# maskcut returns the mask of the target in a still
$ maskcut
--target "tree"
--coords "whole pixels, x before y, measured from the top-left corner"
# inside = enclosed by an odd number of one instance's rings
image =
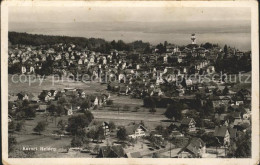
[[[84,111],[85,110],[89,108],[90,108],[90,101],[86,99],[82,102],[81,107]]]
[[[224,46],[224,52],[226,56],[228,52],[228,50],[227,45]]]
[[[237,142],[237,148],[235,152],[235,157],[246,158],[251,157],[251,139],[247,138],[249,139],[244,139],[240,141]]]
[[[50,114],[53,115],[54,115],[55,111],[56,113],[57,106],[55,104],[51,104],[47,109]]]
[[[154,99],[150,97],[145,97],[143,100],[144,107],[149,107],[149,108],[156,105],[156,104]]]
[[[45,91],[42,91],[38,97],[41,101],[45,101],[45,97],[47,96],[47,91],[43,90]]]
[[[94,118],[92,113],[89,111],[85,111],[85,113],[80,115],[70,117],[68,120],[68,124],[67,131],[71,132],[74,136],[75,135],[79,134],[81,130],[89,125],[89,124],[93,119]]]
[[[58,128],[60,128],[60,130],[64,131],[66,127],[67,123],[65,120],[61,119],[61,121],[60,119],[57,125]]]
[[[84,114],[87,120],[91,122],[94,118],[93,114],[89,111],[88,110],[84,112]]]
[[[17,143],[17,142],[16,138],[12,135],[8,135],[8,152],[12,152],[14,150],[15,146]]]
[[[28,107],[30,103],[29,102],[28,100],[23,100],[22,105],[22,107]]]
[[[67,104],[68,102],[67,98],[65,97],[61,97],[60,99],[59,97],[58,104],[63,105]]]
[[[107,105],[113,105],[113,100],[107,100]]]
[[[202,113],[207,116],[208,116],[214,113],[214,110],[213,105],[211,101],[207,101],[206,104],[204,104],[200,110],[204,112]]]
[[[95,145],[94,149],[93,147],[93,153],[94,151],[97,155],[98,154],[100,147],[100,145],[96,144],[98,145]]]
[[[110,121],[108,125],[109,128],[112,133],[114,131],[116,127],[114,122],[112,121]]]
[[[19,63],[14,63],[16,64],[8,65],[8,73],[11,74],[17,74],[21,72],[20,68],[21,70],[21,64]]]
[[[149,112],[153,114],[157,111],[156,110],[153,106],[152,108],[150,108]]]
[[[55,100],[57,100],[62,97],[62,95],[61,91],[58,91],[56,95],[55,96]]]
[[[155,130],[160,134],[162,134],[164,129],[165,128],[161,125],[157,125],[159,126],[156,126]]]
[[[135,112],[138,112],[140,108],[141,107],[137,106],[135,108]]]
[[[214,133],[204,133],[201,137],[202,140],[206,142],[207,142],[207,146],[210,146],[208,147],[213,146],[217,146],[219,144],[218,141],[214,135]]]
[[[36,116],[36,110],[31,106],[27,106],[23,108],[22,111],[24,111],[24,114],[26,118],[32,118]]]
[[[80,137],[76,136],[75,135],[71,141],[71,146],[74,147],[80,147],[84,144],[83,143]]]
[[[62,116],[60,115],[65,114],[65,110],[63,106],[59,105],[57,106],[55,111],[58,116]]]
[[[206,49],[212,49],[213,45],[210,43],[208,42],[203,45],[202,43],[202,47],[204,47]]]
[[[165,53],[166,50],[163,44],[161,43],[157,45],[156,48],[158,49],[158,53],[161,53],[159,54],[164,53]]]
[[[12,122],[8,123],[8,130],[9,132],[13,132],[14,131],[16,127],[16,123],[14,121],[10,121]]]
[[[227,95],[229,92],[229,90],[227,86],[226,85],[222,92],[223,95]]]
[[[145,54],[152,53],[151,48],[150,50],[150,45],[147,45],[144,50],[144,52]]]
[[[100,139],[102,143],[103,138],[104,139],[105,139],[104,130],[102,126],[99,126],[97,130],[95,132],[95,136],[94,137],[97,141],[98,143],[99,141]]]
[[[122,127],[118,130],[117,134],[117,138],[121,141],[123,141],[127,140],[127,136],[126,129],[123,127]]]
[[[39,136],[41,133],[41,131],[42,133],[45,129],[47,125],[47,122],[43,121],[39,121],[41,122],[38,122],[36,126],[33,130],[34,132],[38,132]]]
[[[21,128],[24,128],[24,121],[23,120],[18,122],[17,121],[15,130],[19,132],[23,129]]]
[[[62,119],[60,120],[59,121],[57,125],[58,129],[59,128],[58,133],[60,136],[60,140],[61,138],[61,137],[63,134],[67,124],[67,122]]]
[[[225,106],[221,106],[216,108],[216,112],[219,114],[223,114],[225,111],[226,107]]]
[[[18,111],[15,116],[16,116],[17,119],[20,120],[25,118],[25,112],[23,111]]]
[[[183,110],[183,106],[184,107],[182,103],[176,102],[172,104],[171,104],[167,107],[166,112],[164,114],[166,117],[172,120],[174,117],[175,119],[176,120],[181,120],[182,116],[181,110]]]
[[[88,130],[87,137],[92,139],[93,142],[95,138],[95,130],[93,129],[92,128],[89,132]]]

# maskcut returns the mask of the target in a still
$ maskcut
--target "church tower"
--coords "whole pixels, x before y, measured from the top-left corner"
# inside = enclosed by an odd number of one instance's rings
[[[191,42],[192,40],[191,44],[196,44],[196,38],[195,34],[191,34]]]

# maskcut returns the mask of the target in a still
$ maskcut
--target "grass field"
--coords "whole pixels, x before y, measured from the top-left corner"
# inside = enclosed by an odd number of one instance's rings
[[[17,139],[18,144],[17,146],[18,148],[29,147],[48,147],[57,148],[57,151],[36,151],[36,157],[93,157],[93,155],[79,152],[74,152],[64,153],[65,148],[70,145],[71,137],[63,137],[60,140],[59,137],[52,136],[53,131],[59,129],[55,125],[55,120],[52,116],[47,118],[43,115],[38,115],[32,120],[26,120],[25,123],[24,130],[19,133],[15,132],[14,135]],[[104,121],[112,121],[118,126],[125,126],[132,122],[138,123],[143,121],[148,129],[154,129],[154,127],[160,124],[165,126],[170,124],[164,115],[165,109],[161,108],[157,108],[155,113],[151,114],[148,109],[143,107],[143,101],[140,99],[133,99],[128,96],[119,96],[116,94],[111,94],[111,98],[113,101],[114,105],[120,105],[119,112],[117,108],[109,107],[102,107],[96,110],[92,110],[95,120]],[[95,93],[102,90],[106,90],[106,84],[95,83],[71,82],[65,81],[52,83],[52,77],[47,77],[41,82],[39,79],[33,83],[29,85],[28,81],[21,83],[15,83],[12,79],[11,75],[9,75],[9,83],[8,87],[9,89],[9,93],[15,94],[19,92],[24,91],[32,93],[37,95],[44,89],[56,89],[60,90],[67,87],[74,88],[79,88],[85,90],[86,94]],[[43,120],[48,120],[48,126],[46,130],[41,134],[43,135],[38,135],[33,132],[33,128],[38,124],[36,123]],[[69,116],[56,117],[56,124],[61,119],[67,120]],[[130,108],[126,112],[125,105],[126,105]],[[142,150],[142,152],[147,152],[147,147]],[[136,107],[139,107],[138,111],[134,111]],[[103,144],[98,145],[106,145],[106,142],[104,140]],[[95,143],[91,143],[91,146],[94,147]],[[131,152],[131,147],[126,150]],[[112,138],[110,142],[117,140]]]
[[[94,93],[101,90],[105,90],[106,89],[106,85],[100,85],[100,83],[90,82],[88,83],[84,83],[79,81],[75,81],[64,79],[59,81],[59,82],[54,78],[51,76],[46,76],[44,80],[40,79],[39,78],[35,80],[29,81],[29,77],[27,75],[27,78],[21,77],[21,81],[19,81],[19,76],[16,76],[8,75],[8,90],[10,94],[15,94],[24,91],[32,93],[39,94],[42,90],[46,89],[47,90],[53,89],[60,90],[66,88],[78,88],[89,91],[87,92],[90,93]],[[26,80],[28,81],[23,81]]]

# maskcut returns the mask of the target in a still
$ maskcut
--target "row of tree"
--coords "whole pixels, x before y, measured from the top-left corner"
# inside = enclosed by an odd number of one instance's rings
[[[49,48],[52,45],[61,43],[68,44],[75,44],[76,48],[74,49],[80,50],[84,48],[88,48],[89,50],[96,51],[103,53],[109,53],[111,49],[115,49],[120,51],[125,50],[127,51],[135,49],[139,49],[144,50],[148,48],[150,44],[149,43],[145,43],[141,40],[130,43],[125,43],[125,42],[121,40],[109,42],[99,38],[89,38],[79,37],[59,36],[55,36],[43,35],[33,34],[23,33],[13,32],[9,32],[8,36],[9,42],[15,45],[18,44],[26,45],[39,46],[48,45]]]

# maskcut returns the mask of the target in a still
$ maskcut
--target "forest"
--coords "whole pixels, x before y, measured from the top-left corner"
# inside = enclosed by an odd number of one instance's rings
[[[27,45],[37,46],[48,45],[52,45],[61,43],[68,44],[75,44],[79,50],[85,48],[86,48],[93,51],[97,51],[103,53],[109,53],[110,49],[115,49],[121,51],[125,50],[128,51],[135,49],[144,50],[148,48],[149,48],[150,44],[149,43],[145,43],[141,40],[132,42],[133,43],[125,43],[124,41],[120,40],[116,41],[114,40],[110,42],[103,39],[97,38],[72,37],[66,36],[55,36],[45,35],[33,34],[23,33],[13,32],[9,32],[8,35],[9,42],[14,45],[18,44]]]

